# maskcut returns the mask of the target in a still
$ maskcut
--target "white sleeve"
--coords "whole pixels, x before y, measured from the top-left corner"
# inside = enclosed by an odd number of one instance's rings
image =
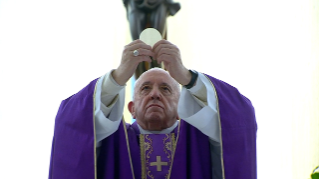
[[[211,142],[216,143],[217,146],[220,142],[220,133],[218,116],[216,102],[215,90],[211,83],[204,74],[198,73],[198,78],[195,85],[190,89],[183,88],[181,94],[179,101],[178,112],[180,118],[181,118],[198,129],[212,140]]]
[[[123,114],[124,105],[125,99],[125,86],[121,86],[116,83],[111,75],[112,71],[101,77],[98,82],[97,85],[95,100],[95,123],[96,139],[97,147],[99,147],[102,140],[107,137],[114,133],[118,128],[120,124]]]

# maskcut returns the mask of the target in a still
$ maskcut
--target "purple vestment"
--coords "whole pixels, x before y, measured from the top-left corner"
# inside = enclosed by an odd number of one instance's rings
[[[142,178],[140,146],[139,145],[139,132],[135,122],[132,125],[122,122],[115,133],[103,140],[98,160],[96,157],[94,121],[94,93],[97,80],[94,80],[86,87],[76,94],[63,101],[60,107],[56,118],[50,165],[49,179],[129,179],[133,178],[138,179]],[[240,94],[237,89],[222,81],[206,75],[212,83],[216,91],[217,101],[217,107],[220,121],[221,139],[221,154],[222,176],[225,179],[256,179],[256,132],[257,128],[254,111],[253,107],[248,99]],[[211,161],[209,138],[194,127],[183,120],[180,120],[180,124],[173,132],[176,137],[176,149],[172,161],[170,179],[204,179],[212,178],[212,170],[214,170],[214,165]]]

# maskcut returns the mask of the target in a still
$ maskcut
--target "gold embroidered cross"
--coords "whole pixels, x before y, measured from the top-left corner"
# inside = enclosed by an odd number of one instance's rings
[[[152,162],[151,161],[150,166],[157,166],[157,171],[162,171],[162,166],[166,166],[169,164],[166,162],[162,162],[161,160],[161,156],[156,156],[156,162]]]

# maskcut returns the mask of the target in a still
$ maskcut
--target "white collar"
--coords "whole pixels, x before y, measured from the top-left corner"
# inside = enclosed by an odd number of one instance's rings
[[[178,119],[171,127],[164,129],[160,131],[150,131],[142,129],[138,123],[137,124],[138,127],[141,134],[168,134],[172,132],[177,126],[179,122]]]

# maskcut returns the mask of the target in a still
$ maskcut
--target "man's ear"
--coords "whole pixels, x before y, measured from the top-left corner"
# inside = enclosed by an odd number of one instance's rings
[[[133,119],[135,119],[135,115],[134,102],[132,101],[131,100],[128,104],[128,108],[131,114]]]

